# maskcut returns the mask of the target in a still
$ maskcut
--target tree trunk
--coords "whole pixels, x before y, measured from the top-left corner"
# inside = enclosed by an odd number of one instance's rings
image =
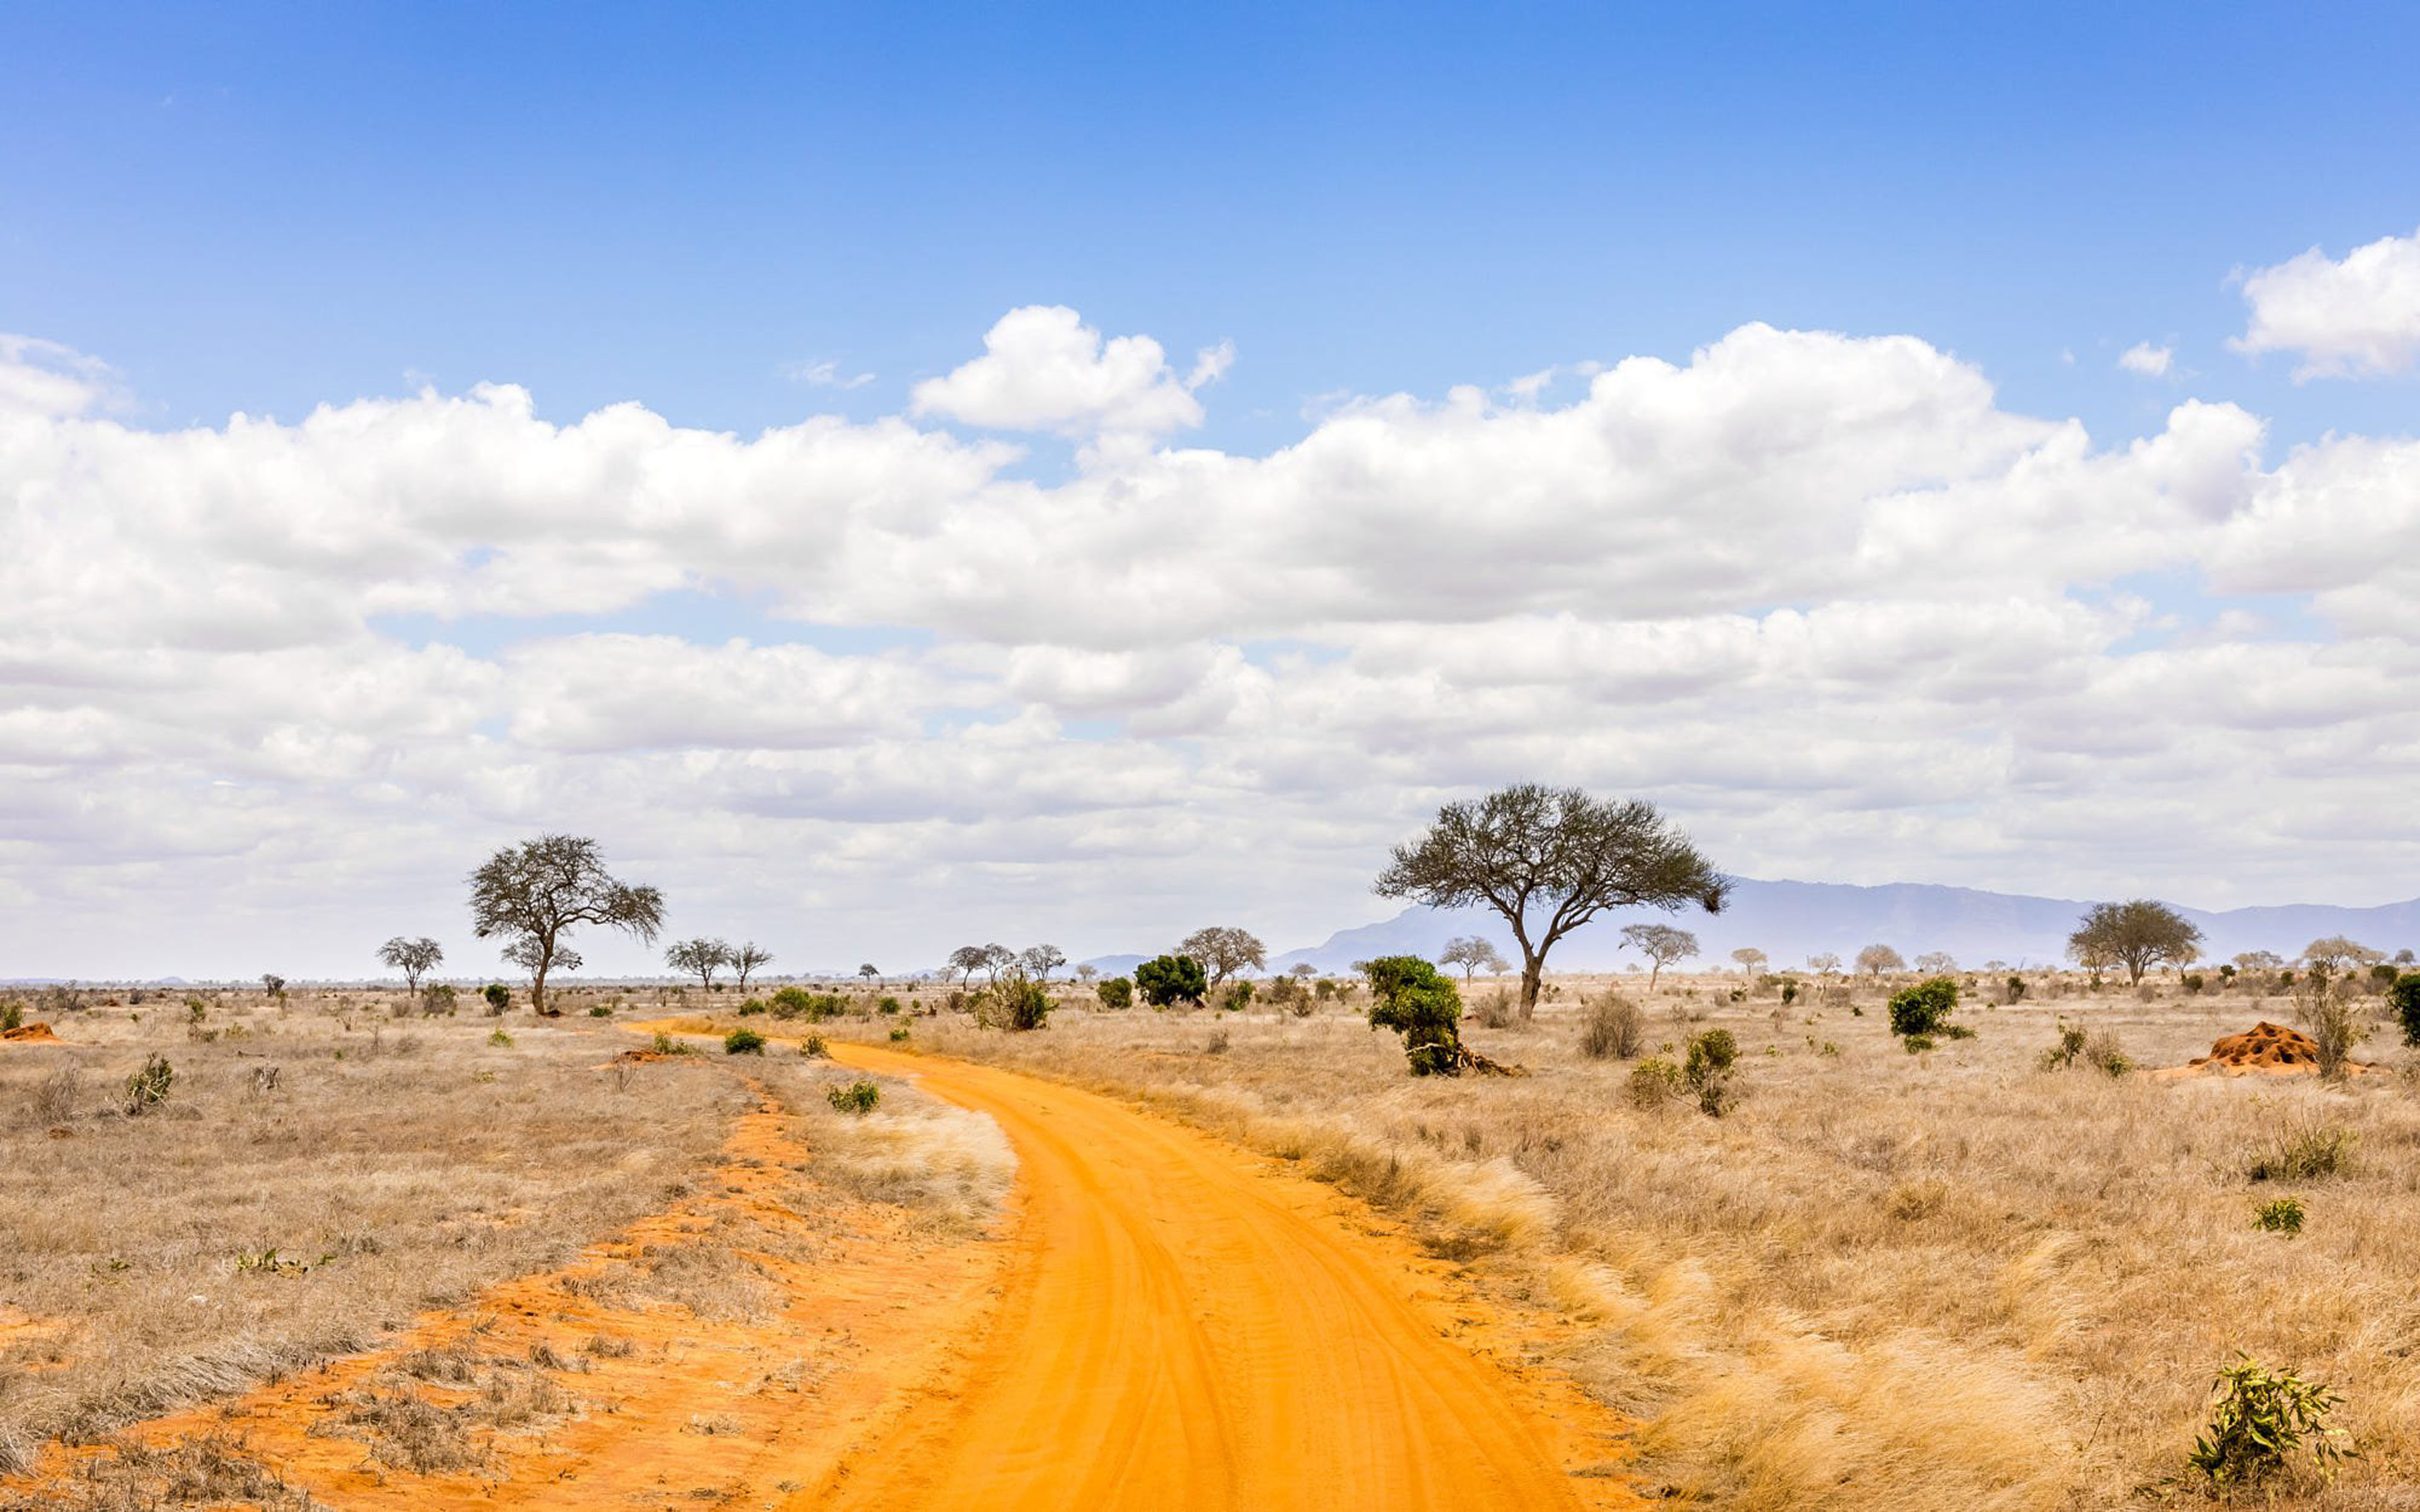
[[[1654,990],[1660,976],[1661,963],[1659,959],[1653,963],[1651,974],[1651,982],[1650,987],[1651,993]]]
[[[533,977],[532,989],[532,1004],[534,1012],[540,1016],[547,1016],[548,1011],[545,1006],[545,988],[548,970],[551,965],[551,951],[542,958]]]
[[[1522,975],[1519,1011],[1521,1019],[1526,1023],[1532,1019],[1542,990],[1543,961],[1537,954],[1526,951]]]

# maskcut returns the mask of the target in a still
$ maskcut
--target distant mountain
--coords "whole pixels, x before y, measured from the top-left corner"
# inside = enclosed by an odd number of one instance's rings
[[[2063,962],[2067,937],[2089,905],[2086,902],[1995,893],[1960,887],[1910,884],[1873,887],[1741,878],[1722,915],[1631,910],[1605,915],[1559,942],[1549,956],[1550,970],[1617,971],[1642,958],[1620,946],[1624,924],[1651,920],[1672,923],[1696,934],[1704,954],[1685,967],[1729,966],[1732,949],[1763,949],[1776,966],[1800,965],[1811,955],[1833,952],[1848,964],[1866,944],[1888,944],[1906,957],[1944,950],[1970,968],[1992,959],[2034,966]],[[2314,938],[2339,933],[2389,952],[2420,945],[2420,900],[2364,908],[2301,904],[2210,911],[2179,906],[2204,933],[2203,958],[2221,962],[2244,951],[2270,950],[2291,960]],[[1342,971],[1356,961],[1389,954],[1415,954],[1433,960],[1451,937],[1474,933],[1495,942],[1509,959],[1516,955],[1503,919],[1487,909],[1441,910],[1414,906],[1388,920],[1337,933],[1321,944],[1272,959],[1273,972],[1304,962],[1324,972]]]

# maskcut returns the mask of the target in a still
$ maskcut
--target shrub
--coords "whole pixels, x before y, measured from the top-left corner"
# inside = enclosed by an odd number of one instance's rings
[[[0,1031],[13,1030],[21,1027],[23,1023],[23,1008],[21,1002],[11,1000],[0,1006]]]
[[[1145,1002],[1156,1009],[1164,1009],[1178,1002],[1200,1003],[1206,989],[1206,974],[1200,961],[1185,955],[1165,955],[1144,962],[1135,970],[1135,985]]]
[[[803,1057],[814,1058],[826,1058],[829,1053],[827,1043],[821,1036],[811,1034],[806,1036],[799,1048],[799,1054]]]
[[[2261,1231],[2282,1233],[2291,1236],[2300,1234],[2305,1216],[2304,1207],[2296,1197],[2282,1196],[2256,1206],[2253,1227]]]
[[[1584,1055],[1594,1059],[1611,1058],[1629,1059],[1637,1056],[1643,1041],[1644,1014],[1637,1003],[1617,993],[1609,993],[1590,1005],[1582,1028],[1581,1046]]]
[[[1914,1055],[1931,1052],[1938,1047],[1935,1041],[1930,1034],[1914,1034],[1906,1036],[1902,1041],[1903,1047],[1908,1054]]]
[[[2203,992],[2207,985],[2207,980],[2202,974],[2191,973],[2181,977],[2181,984],[2188,995],[2197,995]]]
[[[891,1042],[897,1043],[908,1042],[911,1039],[911,1031],[908,1026],[901,1025],[891,1029],[888,1038]]]
[[[73,1119],[82,1096],[83,1081],[81,1071],[71,1066],[55,1069],[37,1088],[32,1104],[33,1122],[50,1125],[62,1124]]]
[[[491,1046],[504,1048],[512,1048],[515,1043],[513,1037],[502,1027],[497,1027],[489,1037],[487,1042]]]
[[[1218,1006],[1223,1011],[1242,1011],[1248,1008],[1253,999],[1255,985],[1249,980],[1237,980],[1227,984]]]
[[[884,995],[878,1000],[876,1007],[879,1013],[885,1015],[895,1015],[902,1011],[903,1005],[897,995]]]
[[[2358,1135],[2349,1128],[2307,1119],[2287,1119],[2273,1126],[2255,1147],[2245,1165],[2246,1175],[2252,1181],[2316,1180],[2351,1171],[2357,1150]]]
[[[1476,1014],[1479,1024],[1491,1028],[1503,1028],[1512,1025],[1515,1017],[1514,998],[1506,988],[1497,987],[1477,998]]]
[[[2343,1399],[2321,1383],[2305,1381],[2290,1371],[2272,1371],[2239,1351],[2236,1364],[2219,1371],[2212,1385],[2218,1399],[2208,1426],[2188,1457],[2189,1467],[2206,1476],[2214,1493],[2226,1494],[2258,1482],[2286,1466],[2306,1441],[2313,1463],[2323,1480],[2332,1482],[2339,1460],[2348,1453],[2338,1443],[2345,1430],[2327,1427],[2327,1419]]]
[[[2407,1044],[2420,1045],[2420,972],[2399,974],[2388,990],[2389,1004],[2402,1027]]]
[[[2398,977],[2397,967],[2391,964],[2381,962],[2370,965],[2368,975],[2374,990],[2383,992],[2390,989]]]
[[[1640,1061],[1634,1067],[1627,1083],[1627,1094],[1634,1105],[1652,1110],[1683,1095],[1685,1086],[1681,1069],[1670,1061],[1660,1057],[1651,1057]]]
[[[827,1089],[827,1099],[836,1111],[860,1116],[873,1111],[879,1103],[880,1089],[877,1084],[870,1080],[861,1079],[845,1086],[835,1084]]]
[[[774,1017],[786,1021],[799,1017],[809,1012],[814,1004],[814,995],[796,985],[788,985],[775,991],[768,1008]]]
[[[424,989],[421,994],[421,1011],[425,1016],[450,1016],[456,1012],[458,995],[452,984],[435,983]]]
[[[1368,1020],[1373,1028],[1393,1028],[1402,1035],[1407,1059],[1413,1075],[1459,1075],[1472,1058],[1460,1042],[1457,1025],[1461,1014],[1460,998],[1453,985],[1422,958],[1403,955],[1374,959],[1362,965],[1373,995]]]
[[[482,995],[489,1007],[490,1013],[500,1015],[509,1008],[512,995],[509,988],[500,983],[491,983],[485,988]]]
[[[125,1111],[129,1117],[138,1117],[165,1102],[169,1096],[175,1074],[171,1062],[156,1053],[149,1056],[142,1068],[129,1077],[126,1083]]]
[[[2353,1049],[2367,1036],[2368,1028],[2353,1000],[2350,980],[2331,980],[2326,971],[2314,968],[2304,976],[2303,988],[2296,993],[2297,1017],[2316,1045],[2320,1077],[2333,1081],[2344,1077]]]
[[[763,1035],[751,1028],[742,1027],[732,1030],[722,1041],[726,1055],[752,1054],[762,1056],[767,1042]]]
[[[1020,971],[1010,971],[983,995],[976,1009],[977,1024],[1012,1032],[1030,1031],[1043,1027],[1053,1006],[1046,988]]]
[[[1125,1010],[1131,1008],[1134,998],[1134,982],[1128,979],[1121,977],[1103,980],[1095,983],[1095,994],[1102,1006],[1109,1010]]]
[[[2023,978],[2012,974],[2006,980],[2006,1001],[2012,1004],[2022,1000],[2025,994],[2026,986]]]
[[[1957,1006],[1959,988],[1954,979],[1937,976],[1897,993],[1888,1001],[1887,1010],[1891,1033],[1903,1037],[1962,1036],[1948,1022]]]
[[[2057,1041],[2041,1057],[2040,1064],[2043,1071],[2056,1071],[2071,1068],[2083,1052],[2088,1038],[2086,1030],[2079,1026],[2071,1026],[2061,1019],[2056,1025]]]
[[[737,1010],[737,1015],[742,1017],[762,1015],[768,1012],[768,1006],[763,1000],[752,997],[742,1002]]]
[[[1800,984],[1793,980],[1785,979],[1780,985],[1780,1000],[1785,1007],[1795,1003],[1800,992]]]
[[[1682,1078],[1696,1095],[1700,1111],[1717,1119],[1737,1103],[1730,1073],[1737,1058],[1737,1046],[1730,1030],[1717,1028],[1697,1035],[1689,1041],[1685,1059],[1681,1071]]]
[[[2123,1077],[2134,1069],[2134,1063],[2122,1050],[2114,1034],[2104,1030],[2091,1034],[2085,1046],[2083,1054],[2086,1064],[2113,1078]]]
[[[654,1034],[651,1047],[657,1054],[670,1056],[683,1056],[695,1054],[693,1047],[685,1041],[678,1039],[667,1032],[659,1030]]]

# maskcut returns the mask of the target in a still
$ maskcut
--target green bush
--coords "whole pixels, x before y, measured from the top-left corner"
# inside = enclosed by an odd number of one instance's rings
[[[799,1054],[803,1057],[814,1058],[826,1058],[829,1054],[827,1042],[821,1036],[811,1034],[806,1036],[799,1048]]]
[[[599,1019],[610,1018],[613,1011],[610,1006],[600,1004],[592,1006],[589,1011],[589,1016]]]
[[[895,1015],[901,1012],[903,1006],[901,1000],[896,995],[885,995],[878,999],[876,1007],[877,1012],[883,1015]]]
[[[1254,983],[1249,980],[1238,980],[1227,984],[1218,1006],[1223,1011],[1243,1011],[1252,1002],[1254,995]]]
[[[870,1112],[877,1106],[880,1099],[880,1089],[877,1084],[870,1080],[861,1079],[845,1086],[835,1084],[827,1089],[827,1099],[836,1111],[861,1116]]]
[[[1462,1005],[1455,988],[1430,963],[1413,955],[1382,957],[1362,964],[1373,996],[1368,1019],[1373,1028],[1392,1028],[1401,1033],[1412,1074],[1458,1076],[1471,1059],[1457,1035]]]
[[[977,1009],[977,1023],[987,1027],[998,1027],[1012,1032],[1024,1032],[1042,1028],[1053,1006],[1046,988],[1021,972],[1011,971],[988,990]]]
[[[2071,1069],[2084,1050],[2087,1040],[2086,1031],[2079,1026],[2071,1026],[2061,1019],[2056,1026],[2057,1042],[2040,1058],[2040,1069],[2047,1072]]]
[[[2299,1234],[2304,1222],[2304,1209],[2296,1197],[2282,1196],[2255,1207],[2254,1227],[2262,1231],[2282,1233],[2291,1236]]]
[[[1902,1037],[1963,1037],[1965,1032],[1949,1023],[1957,1005],[1959,989],[1955,979],[1937,976],[1897,993],[1888,1001],[1887,1008],[1891,1033]]]
[[[1681,1068],[1662,1057],[1650,1057],[1639,1061],[1633,1069],[1627,1082],[1627,1094],[1634,1104],[1642,1108],[1656,1108],[1684,1094],[1685,1085]]]
[[[723,1047],[727,1055],[753,1054],[762,1056],[767,1042],[763,1035],[751,1028],[741,1027],[733,1030],[723,1039]]]
[[[482,995],[491,1013],[500,1014],[507,1011],[510,1007],[512,995],[509,988],[500,983],[491,983],[484,989]]]
[[[693,1047],[684,1040],[679,1039],[667,1032],[659,1030],[654,1034],[651,1047],[657,1054],[670,1056],[683,1056],[695,1054]]]
[[[2245,1164],[2246,1176],[2253,1181],[2318,1180],[2350,1172],[2354,1165],[2359,1141],[2357,1133],[2343,1126],[2304,1118],[2285,1118],[2267,1131],[2255,1147]]]
[[[131,1075],[126,1082],[125,1112],[130,1117],[138,1117],[165,1102],[169,1097],[175,1075],[171,1063],[163,1056],[151,1054],[140,1070]]]
[[[2402,1027],[2407,1044],[2420,1045],[2420,971],[2399,974],[2388,989],[2389,1002]]]
[[[2012,1004],[2023,999],[2025,994],[2026,986],[2023,977],[2011,974],[2007,980],[2007,1001]]]
[[[1735,1040],[1729,1030],[1716,1028],[1691,1038],[1681,1072],[1682,1079],[1695,1095],[1701,1113],[1719,1118],[1738,1101],[1730,1077],[1738,1054]]]
[[[516,1044],[513,1037],[501,1026],[491,1032],[487,1042],[492,1047],[511,1048]]]
[[[23,1022],[23,1008],[22,1003],[12,1000],[0,1005],[0,1031],[13,1030],[22,1026]]]
[[[768,1012],[768,1006],[765,1001],[752,997],[741,1002],[737,1011],[737,1016],[743,1017],[762,1015]]]
[[[2207,980],[2203,975],[2196,973],[2188,973],[2181,978],[2181,983],[2187,995],[2197,995],[2203,992],[2207,985]]]
[[[1180,1002],[1200,1003],[1206,990],[1206,973],[1201,962],[1186,955],[1164,955],[1142,963],[1135,971],[1135,986],[1145,1002],[1156,1009],[1164,1009]]]
[[[1123,1011],[1131,1008],[1134,998],[1134,983],[1128,979],[1121,977],[1103,980],[1095,984],[1096,996],[1104,1009]]]
[[[2212,1383],[2217,1399],[2209,1424],[2187,1458],[2190,1467],[2207,1476],[2212,1491],[2222,1495],[2257,1484],[2285,1466],[2305,1443],[2322,1479],[2332,1483],[2339,1461],[2348,1452],[2338,1443],[2346,1432],[2327,1427],[2327,1419],[2343,1399],[2321,1383],[2305,1381],[2290,1371],[2272,1371],[2239,1351],[2236,1364],[2220,1371]]]
[[[902,1025],[893,1027],[890,1030],[888,1038],[891,1042],[897,1043],[908,1042],[911,1039],[911,1031],[909,1026]]]
[[[1903,1047],[1908,1054],[1914,1055],[1931,1052],[1938,1047],[1935,1041],[1930,1034],[1913,1034],[1905,1037],[1902,1041]]]

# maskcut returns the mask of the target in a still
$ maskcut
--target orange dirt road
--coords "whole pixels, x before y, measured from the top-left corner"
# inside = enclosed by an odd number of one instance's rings
[[[1637,1505],[1614,1473],[1616,1424],[1560,1378],[1474,1353],[1474,1344],[1511,1355],[1510,1325],[1449,1302],[1443,1271],[1327,1188],[1218,1141],[1087,1092],[991,1068],[834,1041],[833,1057],[857,1069],[917,1078],[923,1090],[996,1119],[1023,1165],[1012,1252],[997,1313],[949,1379],[891,1430],[850,1454],[833,1480],[785,1504],[791,1508],[1181,1512],[1457,1508],[1573,1508]]]

